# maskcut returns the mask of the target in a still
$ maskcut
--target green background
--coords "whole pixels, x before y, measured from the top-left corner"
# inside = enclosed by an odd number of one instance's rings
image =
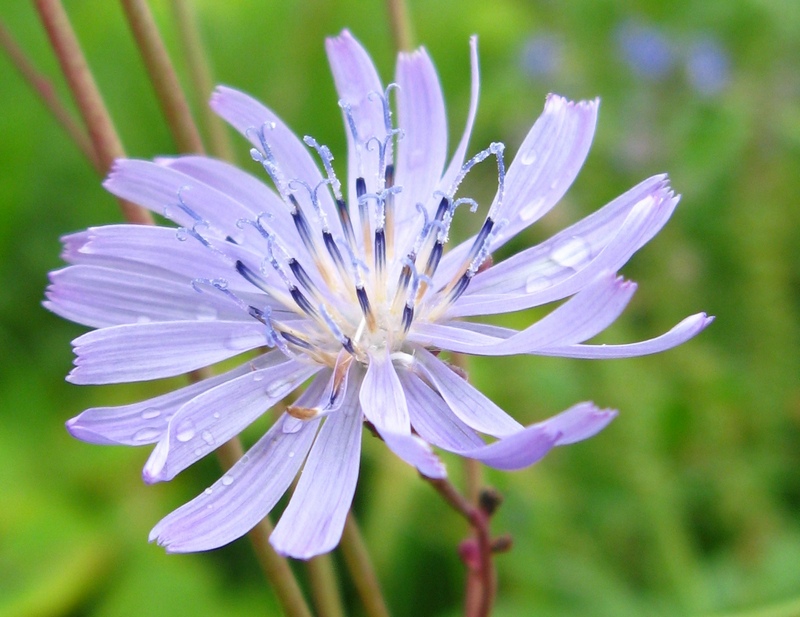
[[[602,97],[598,132],[585,168],[561,205],[514,244],[517,250],[580,218],[647,176],[666,171],[683,200],[669,224],[622,272],[639,283],[639,291],[623,317],[601,339],[609,343],[653,337],[700,309],[718,317],[708,330],[685,346],[651,358],[598,362],[545,358],[475,359],[469,366],[474,383],[524,424],[542,419],[582,399],[621,409],[620,417],[593,440],[553,452],[541,464],[521,472],[484,474],[507,498],[493,521],[493,531],[514,535],[514,550],[499,557],[499,616],[800,615],[800,250],[800,3],[793,0],[629,1],[420,0],[409,4],[417,41],[427,47],[441,74],[453,143],[461,133],[469,97],[468,36],[479,34],[483,93],[471,151],[500,139],[513,154],[551,90],[572,98]],[[5,57],[0,57],[0,524],[0,615],[273,615],[279,613],[246,540],[208,554],[172,556],[146,541],[149,530],[161,517],[211,484],[220,472],[212,457],[165,485],[145,486],[139,476],[148,450],[87,445],[70,438],[62,424],[86,407],[135,401],[180,383],[78,388],[63,381],[71,365],[70,341],[85,330],[49,314],[40,305],[48,271],[60,266],[58,238],[64,233],[121,220],[115,202]],[[378,1],[222,2],[197,1],[197,12],[217,81],[248,91],[278,112],[299,134],[311,134],[344,159],[344,135],[322,40],[348,26],[371,53],[385,81],[392,79],[394,50],[384,5]],[[455,549],[469,529],[412,471],[367,436],[355,504],[393,615],[458,615],[465,576]],[[117,2],[65,2],[129,155],[146,158],[176,152]],[[673,48],[673,66],[658,78],[639,75],[619,56],[619,29],[627,23],[656,28]],[[0,16],[66,100],[67,94],[35,12],[28,3],[13,1],[0,6]],[[718,91],[706,93],[691,87],[686,61],[694,43],[710,36],[727,52],[729,77]],[[533,76],[521,60],[528,41],[546,37],[559,43],[557,70]],[[181,75],[186,75],[168,2],[151,3]],[[486,204],[497,181],[489,163],[470,176],[464,192]],[[348,581],[342,580],[349,613],[362,611]],[[500,323],[522,327],[538,313],[512,314]],[[456,484],[463,480],[460,460],[444,456]],[[235,138],[239,162],[254,169],[243,140]]]

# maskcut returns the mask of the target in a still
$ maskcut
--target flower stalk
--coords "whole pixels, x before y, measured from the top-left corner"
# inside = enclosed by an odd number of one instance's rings
[[[347,516],[342,537],[341,548],[347,567],[361,599],[365,610],[365,614],[369,617],[389,617],[389,612],[381,591],[379,582],[371,562],[367,548],[362,536],[357,522],[351,510]]]
[[[101,175],[106,170],[101,170],[91,142],[85,130],[67,109],[59,98],[51,81],[41,74],[16,42],[4,23],[0,20],[0,45],[23,78],[38,95],[45,106],[85,157]]]
[[[178,77],[148,5],[145,0],[121,0],[121,3],[152,83],[163,114],[179,150],[185,153],[201,153],[205,150],[198,130],[192,118],[191,110],[181,87]]]
[[[79,111],[87,128],[97,161],[97,168],[103,174],[107,173],[115,160],[125,156],[124,149],[81,49],[80,44],[60,0],[36,0],[35,5]],[[125,219],[132,223],[141,224],[153,224],[154,220],[147,210],[120,197],[119,202]]]

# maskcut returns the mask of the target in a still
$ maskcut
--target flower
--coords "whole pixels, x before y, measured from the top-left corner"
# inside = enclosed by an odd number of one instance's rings
[[[692,315],[658,338],[625,346],[583,344],[617,319],[636,287],[614,273],[665,224],[677,203],[665,176],[652,177],[553,238],[489,267],[488,255],[551,209],[569,187],[586,157],[596,122],[598,101],[574,103],[552,95],[506,173],[503,144],[495,143],[465,162],[479,91],[476,42],[471,43],[473,85],[466,129],[448,164],[444,104],[437,75],[425,50],[399,54],[396,82],[384,90],[369,56],[347,30],[326,44],[348,136],[347,187],[339,185],[330,151],[308,136],[301,141],[271,111],[243,93],[222,86],[214,92],[210,106],[253,144],[252,155],[276,188],[227,163],[199,156],[116,162],[104,185],[111,193],[165,215],[180,227],[115,225],[93,228],[65,237],[64,259],[72,265],[52,273],[45,306],[64,317],[96,329],[74,340],[76,361],[68,380],[78,384],[118,383],[172,377],[250,352],[237,368],[137,404],[89,409],[66,423],[72,436],[97,444],[156,445],[142,472],[146,482],[167,481],[235,435],[309,379],[309,386],[247,454],[212,486],[157,524],[150,537],[175,553],[216,548],[243,535],[273,508],[303,467],[292,496],[269,541],[279,553],[305,559],[336,547],[353,497],[359,468],[362,426],[367,420],[393,452],[431,478],[446,475],[432,445],[501,469],[519,469],[537,462],[552,448],[588,438],[606,426],[617,413],[583,402],[543,422],[523,427],[474,388],[437,355],[437,350],[481,355],[536,354],[585,358],[618,358],[658,352],[686,341],[711,322],[704,314]],[[477,235],[445,252],[456,207],[477,203],[456,193],[468,170],[489,157],[497,162],[498,190]],[[520,331],[457,319],[518,310],[570,298],[533,325]],[[399,129],[393,126],[389,95],[396,96]],[[487,444],[478,432],[496,439]]]

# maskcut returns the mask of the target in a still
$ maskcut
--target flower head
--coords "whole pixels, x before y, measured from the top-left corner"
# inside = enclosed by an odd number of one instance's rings
[[[248,352],[240,366],[147,401],[119,407],[89,409],[66,423],[73,436],[97,444],[156,445],[143,471],[146,482],[167,481],[235,435],[307,380],[310,384],[261,439],[216,484],[159,522],[150,537],[175,552],[215,549],[247,532],[272,509],[303,467],[297,486],[270,540],[280,553],[305,559],[337,545],[356,485],[363,423],[368,420],[392,451],[428,477],[442,478],[446,471],[431,446],[473,458],[500,469],[519,469],[538,461],[552,448],[591,437],[616,415],[583,402],[548,420],[524,428],[474,388],[437,355],[437,350],[484,355],[535,354],[590,358],[628,357],[665,350],[694,336],[711,321],[703,313],[688,318],[658,338],[625,346],[583,344],[617,319],[636,287],[615,274],[634,252],[656,234],[678,203],[664,176],[652,177],[554,237],[491,267],[488,255],[553,208],[577,175],[593,137],[598,101],[574,103],[552,95],[507,171],[503,145],[495,142],[469,159],[466,155],[478,98],[477,52],[472,40],[473,94],[465,131],[448,163],[444,104],[436,72],[425,50],[399,55],[395,83],[384,89],[367,54],[347,31],[326,43],[348,136],[347,182],[338,180],[330,151],[310,137],[299,140],[273,112],[243,93],[220,86],[210,105],[252,143],[251,154],[273,187],[224,162],[198,156],[117,161],[104,186],[112,193],[168,217],[179,228],[116,225],[94,228],[65,237],[65,258],[71,265],[52,274],[46,307],[67,318],[97,329],[75,339],[76,366],[67,379],[78,384],[116,383],[174,377]],[[498,188],[475,236],[449,249],[453,216],[479,205],[457,192],[466,173],[487,158],[497,165]],[[521,332],[460,319],[523,309],[570,298]],[[398,122],[393,119],[391,97],[396,99]]]

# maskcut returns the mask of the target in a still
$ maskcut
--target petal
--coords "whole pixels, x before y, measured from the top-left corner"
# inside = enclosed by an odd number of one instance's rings
[[[493,250],[547,213],[563,196],[578,174],[588,154],[595,131],[599,100],[574,102],[556,95],[548,95],[543,112],[524,140],[506,175],[503,203],[496,212],[496,220],[508,220],[507,224],[497,235],[492,245]]]
[[[481,355],[505,355],[535,353],[542,348],[575,344],[591,338],[604,330],[618,317],[627,305],[636,289],[636,284],[606,272],[569,300],[529,327],[507,338],[497,339],[488,335],[459,327],[457,321],[450,325],[423,322],[415,325],[413,332],[409,339],[416,343],[462,353]]]
[[[437,447],[452,451],[477,447],[484,444],[481,438],[452,412],[443,398],[411,371],[401,369],[398,373],[405,392],[408,403],[408,409],[414,431],[426,441]]]
[[[369,55],[346,29],[339,36],[326,39],[326,49],[337,92],[341,103],[349,106],[357,134],[357,142],[348,124],[347,113],[344,114],[348,148],[348,194],[351,198],[351,216],[356,217],[356,179],[360,177],[366,181],[367,192],[375,192],[382,187],[383,179],[379,177],[380,166],[378,148],[367,148],[367,142],[374,137],[382,141],[388,132],[385,123],[383,106],[380,98],[384,93],[380,79]]]
[[[111,268],[77,265],[50,273],[51,284],[46,291],[47,300],[43,305],[58,315],[75,322],[96,328],[153,321],[188,321],[195,320],[205,322],[216,319],[231,321],[250,319],[245,312],[223,297],[208,293],[198,293],[188,281],[180,282]]]
[[[168,430],[153,451],[144,468],[143,477],[147,483],[170,480],[177,474],[239,433],[313,374],[319,371],[319,367],[289,360],[279,364],[256,370],[227,381],[201,394],[184,404],[171,419]]]
[[[591,437],[604,428],[616,415],[616,411],[599,409],[591,403],[580,403],[560,414],[542,422],[530,426],[514,434],[501,439],[493,443],[470,450],[457,451],[460,455],[478,460],[492,467],[503,470],[518,470],[536,463],[550,451],[554,446],[570,444]]]
[[[561,299],[576,292],[604,270],[618,271],[637,250],[647,242],[662,228],[673,212],[678,200],[670,191],[662,176],[646,181],[593,214],[542,243],[526,250],[476,275],[465,292],[446,313],[451,317],[514,311]]]
[[[600,410],[591,403],[581,403],[558,415],[510,434],[491,444],[486,444],[456,417],[442,398],[410,372],[401,372],[401,378],[408,397],[413,426],[420,436],[433,444],[462,456],[473,458],[495,468],[509,470],[524,468],[538,461],[554,446],[570,444],[592,436],[604,428],[617,414],[612,410]]]
[[[441,179],[436,186],[435,190],[442,191],[448,191],[460,171],[465,159],[478,107],[480,88],[480,75],[477,48],[477,37],[473,36],[470,40],[471,82],[471,91],[469,109],[464,131],[453,155]],[[398,247],[411,247],[419,230],[419,226],[413,223],[419,216],[414,203],[412,208],[407,207],[405,212],[397,212],[398,230]],[[426,200],[422,202],[428,213],[428,219],[433,218],[440,199],[431,194]],[[410,204],[410,199],[403,203]],[[447,255],[442,259],[447,260]]]
[[[76,355],[75,366],[67,378],[69,382],[79,384],[104,384],[148,380],[174,376],[204,367],[257,347],[268,345],[267,333],[263,325],[254,321],[250,323],[237,321],[211,321],[207,322],[187,321],[159,323],[127,324],[105,328],[88,333],[72,341]]]
[[[397,206],[413,212],[416,202],[425,203],[431,198],[442,173],[447,150],[447,124],[444,102],[438,77],[427,52],[423,48],[411,53],[400,53],[396,70],[397,92],[398,126],[404,133],[397,147],[396,184],[403,188],[397,198]]]
[[[219,259],[200,243],[184,237],[177,229],[147,225],[123,225],[96,227],[62,238],[65,250],[62,256],[69,263],[83,265],[102,266],[139,272],[189,282],[199,277],[212,279],[225,278],[233,289],[240,287],[251,289],[250,285],[242,281],[230,264]]]
[[[370,354],[367,369],[359,393],[359,398],[362,410],[367,419],[374,424],[378,431],[388,431],[400,434],[410,434],[410,424],[405,396],[396,371],[388,354]]]
[[[223,374],[208,378],[163,395],[140,402],[124,406],[91,408],[66,422],[67,429],[73,437],[92,443],[107,445],[142,445],[156,443],[166,433],[170,419],[180,407],[190,400],[210,389],[244,374],[252,372],[254,368],[263,368],[285,360],[283,353],[277,350],[266,354]]]
[[[548,95],[544,111],[534,124],[520,148],[505,177],[505,191],[500,204],[498,193],[491,208],[495,222],[505,221],[504,225],[496,230],[491,240],[491,251],[495,251],[509,239],[547,213],[563,196],[577,175],[588,153],[596,125],[598,100],[574,103],[556,95]],[[451,278],[467,254],[474,240],[474,236],[456,247],[443,258],[438,271],[439,277]]]
[[[444,363],[422,347],[416,347],[414,370],[430,381],[456,416],[469,427],[483,433],[499,437],[518,432],[523,427]]]
[[[263,147],[260,136],[262,133],[274,157],[284,182],[295,180],[303,181],[313,188],[324,180],[318,167],[305,144],[290,130],[276,114],[262,104],[246,94],[228,87],[220,86],[215,89],[209,104],[214,111],[229,123],[253,144],[260,151]],[[331,225],[338,225],[333,201],[328,191],[320,190],[318,194],[320,206],[326,214]],[[305,190],[293,193],[307,216],[310,224],[317,225],[316,217],[311,215],[314,211],[310,198]],[[342,232],[339,227],[337,234]]]
[[[359,394],[361,408],[365,416],[374,426],[390,450],[407,463],[417,468],[423,475],[434,478],[446,478],[445,469],[428,444],[417,436],[411,434],[409,414],[405,394],[397,373],[389,357],[371,354],[369,363]]]
[[[203,231],[212,237],[223,238],[230,235],[235,237],[243,235],[235,223],[240,219],[253,218],[255,214],[231,197],[192,177],[170,168],[149,161],[128,159],[118,159],[103,184],[107,190],[118,197],[131,201],[190,229],[199,221],[183,208],[188,208],[204,221]]]
[[[616,345],[577,345],[555,346],[536,350],[537,355],[593,359],[626,358],[635,357],[657,353],[677,346],[692,338],[708,326],[715,319],[703,313],[698,313],[684,319],[669,331],[659,337],[635,343]]]
[[[224,545],[244,535],[266,516],[289,487],[300,468],[316,434],[319,420],[313,420],[291,433],[284,432],[281,427],[289,415],[283,414],[273,426],[223,477],[197,497],[162,519],[151,531],[150,541],[156,541],[170,553],[177,553],[210,550]]]
[[[356,485],[360,461],[362,416],[358,402],[358,380],[350,378],[345,400],[340,410],[326,417],[311,451],[297,485],[288,505],[270,538],[270,542],[278,553],[300,559],[306,559],[332,550],[340,540],[346,516],[350,508]]]

